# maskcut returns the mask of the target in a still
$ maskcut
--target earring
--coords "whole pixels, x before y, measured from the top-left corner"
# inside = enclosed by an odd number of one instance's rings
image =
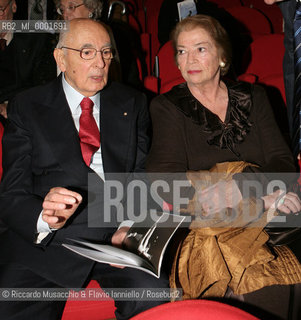
[[[222,61],[220,63],[220,67],[223,68],[225,67],[226,63]]]
[[[91,12],[90,13],[89,11],[88,18],[92,18],[93,17],[93,13]]]

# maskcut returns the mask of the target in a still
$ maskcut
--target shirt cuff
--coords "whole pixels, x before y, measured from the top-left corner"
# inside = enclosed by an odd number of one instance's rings
[[[42,219],[42,215],[43,211],[41,211],[41,212],[38,219],[37,226],[37,233],[47,232],[50,233],[51,231],[50,227],[49,227],[48,223],[47,223]]]
[[[42,243],[41,242],[42,240],[47,237],[47,235],[53,231],[55,231],[58,229],[50,228],[48,224],[42,218],[42,216],[43,210],[42,210],[39,216],[37,223],[37,235],[36,244]]]

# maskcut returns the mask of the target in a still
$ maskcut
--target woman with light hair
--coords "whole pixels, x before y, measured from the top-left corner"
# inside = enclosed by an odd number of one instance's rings
[[[296,170],[293,157],[276,123],[271,106],[264,89],[260,86],[244,82],[234,82],[226,78],[232,59],[231,43],[225,30],[215,18],[204,15],[195,15],[181,20],[176,26],[171,37],[176,63],[185,81],[175,86],[169,91],[154,98],[150,105],[153,132],[152,143],[146,166],[149,173],[156,173],[155,179],[166,177],[167,186],[159,194],[173,211],[191,215],[190,231],[181,243],[174,258],[170,280],[171,288],[182,288],[183,299],[213,299],[238,306],[261,319],[300,319],[300,292],[296,289],[301,285],[300,229],[291,227],[300,225],[301,200],[294,190],[300,189],[296,184],[299,174]],[[290,228],[274,230],[267,223],[272,219],[271,212],[283,217],[286,222],[290,221]],[[175,189],[182,199],[176,203],[176,192],[171,192],[182,179],[186,188]],[[284,187],[269,188],[276,180],[282,182]],[[295,236],[288,239],[288,231]]]
[[[75,18],[91,18],[96,20],[100,19],[103,7],[103,2],[99,0],[55,0],[58,15],[61,15],[64,20],[71,20]]]

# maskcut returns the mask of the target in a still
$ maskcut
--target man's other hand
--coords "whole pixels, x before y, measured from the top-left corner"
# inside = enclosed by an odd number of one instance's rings
[[[112,239],[112,244],[117,247],[122,248],[122,243],[125,238],[127,233],[130,228],[128,227],[122,227],[119,229],[113,234]],[[122,269],[125,268],[122,266],[111,264],[112,267],[114,267]]]
[[[130,227],[125,226],[120,228],[113,234],[112,239],[112,244],[117,247],[122,248],[122,243],[125,238],[127,233],[130,228]]]

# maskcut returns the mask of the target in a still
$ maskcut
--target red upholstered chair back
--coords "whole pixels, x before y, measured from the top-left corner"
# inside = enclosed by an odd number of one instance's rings
[[[262,35],[269,34],[272,32],[271,24],[267,17],[261,12],[255,9],[241,6],[236,6],[234,7],[226,8],[227,12],[228,12],[245,27],[246,30],[248,30],[249,35],[253,40],[257,38]]]
[[[280,93],[284,103],[286,104],[285,88],[284,83],[283,77],[283,73],[279,74],[275,74],[265,77],[261,78],[259,82],[258,80],[258,76],[251,74],[246,73],[239,76],[238,78],[240,81],[244,81],[246,82],[263,84],[278,89],[279,93]]]
[[[278,5],[275,3],[272,5],[268,5],[262,0],[242,0],[244,6],[257,9],[258,10],[262,12],[269,20],[271,22],[272,28],[273,33],[282,33],[283,31],[283,17],[280,9]]]
[[[158,79],[154,76],[149,76],[144,79],[144,87],[156,93],[163,93],[169,90],[174,85],[181,83],[185,81],[182,76],[180,71],[177,66],[174,57],[174,51],[172,46],[171,41],[166,42],[160,49],[157,55],[157,64],[156,68],[158,73]]]
[[[178,78],[176,78],[170,81],[163,84],[160,89],[160,93],[162,94],[169,91],[171,89],[175,86],[181,83],[185,82],[185,81],[182,76]]]
[[[139,18],[140,18],[139,9],[137,2],[134,0],[123,0],[125,1],[121,1],[125,4],[126,9],[126,13],[129,25],[139,34],[141,34],[143,31],[143,26],[144,21],[142,21],[142,24]]]
[[[145,32],[150,34],[151,48],[151,55],[152,67],[154,63],[154,58],[160,47],[160,43],[158,39],[158,19],[160,10],[163,0],[144,0],[143,2],[145,13],[146,11],[146,28]]]
[[[285,89],[283,77],[283,73],[279,74],[274,74],[260,79],[260,83],[262,83],[269,86],[277,88],[281,94],[282,97],[284,102],[286,103]]]
[[[216,3],[219,7],[223,8],[227,8],[235,6],[241,6],[243,5],[241,0],[210,0],[210,2],[212,2]]]
[[[182,79],[181,82],[185,82],[181,75],[181,73],[176,64],[174,57],[174,52],[171,41],[169,41],[163,45],[160,49],[157,56],[158,56],[158,61],[159,67],[158,65],[159,72],[160,86],[161,88],[165,86],[166,84],[171,82],[175,80],[176,79]],[[161,94],[161,89],[160,92]]]
[[[259,82],[264,78],[274,75],[283,74],[282,63],[285,49],[283,44],[284,36],[283,34],[272,34],[268,35],[262,36],[252,42],[246,52],[244,56],[244,73],[257,75]]]
[[[214,301],[204,300],[186,300],[172,303],[167,303],[148,310],[137,315],[130,320],[181,320],[185,319],[194,320],[260,320],[246,312],[232,306],[218,302]]]

